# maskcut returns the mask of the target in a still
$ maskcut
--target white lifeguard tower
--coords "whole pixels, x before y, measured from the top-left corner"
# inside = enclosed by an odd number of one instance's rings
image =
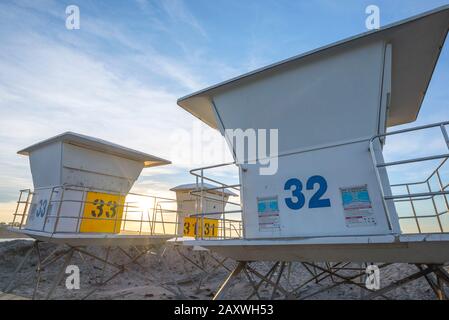
[[[170,190],[176,193],[178,221],[178,236],[193,236],[202,235],[203,229],[196,226],[204,225],[204,237],[215,237],[224,236],[226,226],[218,224],[222,221],[222,216],[230,196],[238,196],[233,192],[207,183],[199,184],[193,183],[191,184],[183,184],[175,187]],[[200,210],[203,214],[200,216],[195,216]]]
[[[170,164],[170,161],[95,138],[71,132],[67,132],[33,145],[18,152],[29,157],[34,189],[21,191],[14,218],[12,231],[24,234],[36,240],[19,266],[5,292],[11,291],[14,287],[15,276],[33,251],[37,253],[39,266],[37,272],[41,273],[41,268],[50,257],[42,260],[39,251],[39,244],[45,241],[70,248],[63,253],[66,259],[47,297],[50,298],[75,252],[89,257],[118,271],[108,281],[125,270],[128,263],[134,263],[152,248],[158,248],[169,239],[175,237],[177,223],[175,210],[164,209],[163,205],[170,201],[174,206],[176,200],[129,192],[143,168]],[[111,264],[109,253],[111,248],[118,249],[129,261]],[[106,257],[99,257],[97,252],[87,252],[85,247],[98,247],[106,249]]]
[[[387,133],[388,127],[415,122],[448,32],[449,24],[449,5],[412,18],[326,46],[257,70],[179,99],[178,105],[221,133],[228,140],[233,156],[237,153],[225,130],[278,129],[278,169],[273,175],[262,175],[260,169],[269,159],[258,158],[256,164],[243,163],[236,158],[240,178],[243,230],[241,239],[209,239],[198,237],[193,241],[185,241],[186,245],[199,245],[241,262],[228,280],[240,272],[250,261],[351,262],[375,262],[424,264],[428,266],[415,275],[413,279],[437,270],[437,279],[449,279],[446,272],[433,266],[449,261],[448,186],[440,180],[437,188],[430,187],[427,180],[440,176],[438,172],[449,156],[448,122]],[[385,162],[383,152],[391,136],[433,129],[439,130],[442,143],[448,148],[444,153]],[[387,168],[429,161],[441,161],[432,176],[423,181],[391,185]],[[438,231],[407,234],[400,223],[409,219],[416,221],[419,230],[423,218],[433,218]],[[436,201],[436,197],[442,197],[445,208],[425,217],[416,215],[414,204],[424,200]],[[408,201],[414,209],[408,217],[398,214],[398,203]],[[423,183],[426,187],[426,191],[412,192],[408,186]],[[203,167],[192,171],[204,181],[208,181]],[[392,190],[398,186],[406,186],[406,192],[398,194]],[[224,292],[225,284],[216,297],[221,297]],[[383,288],[379,295],[394,288]]]
[[[148,233],[143,232],[144,226],[134,231],[125,228],[127,224],[142,222],[146,225],[150,223],[149,219],[141,216],[129,218],[131,211],[137,207],[124,201],[143,168],[171,164],[167,160],[94,138],[74,133],[68,132],[33,145],[18,152],[19,154],[29,156],[34,190],[26,190],[22,192],[19,200],[14,222],[20,222],[19,231],[37,239],[56,242],[60,240],[65,243],[69,241],[73,244],[103,245],[114,242],[127,243],[148,242]],[[175,234],[171,233],[160,238],[169,238]],[[154,232],[156,238],[161,236]]]

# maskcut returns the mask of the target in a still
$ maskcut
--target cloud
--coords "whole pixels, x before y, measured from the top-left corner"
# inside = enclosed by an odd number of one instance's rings
[[[207,39],[207,34],[206,32],[199,22],[186,6],[183,0],[165,0],[160,2],[163,8],[168,15],[172,20],[176,22],[180,22],[189,26],[196,30],[200,34]]]
[[[386,143],[383,154],[386,162],[436,155],[447,153],[447,147],[443,137],[439,128],[433,128],[435,129],[430,129],[395,135],[387,136]]]
[[[186,62],[182,58],[164,55],[154,48],[153,43],[144,43],[134,38],[118,24],[108,29],[107,21],[91,18],[84,12],[81,32],[64,30],[63,16],[53,25],[48,18],[58,16],[59,9],[51,6],[40,15],[31,8],[34,2],[21,2],[17,5],[1,4],[0,18],[5,20],[7,27],[0,31],[2,46],[0,53],[0,139],[1,143],[0,164],[0,203],[8,203],[0,207],[0,221],[10,214],[11,205],[18,195],[18,190],[31,187],[31,179],[27,157],[17,156],[16,151],[38,141],[69,130],[97,137],[172,160],[174,165],[161,168],[151,168],[144,171],[147,176],[155,175],[162,180],[155,188],[166,188],[177,184],[177,176],[192,182],[185,165],[176,165],[176,159],[170,159],[170,131],[180,127],[188,131],[197,120],[176,105],[176,100],[182,90],[197,90],[205,84],[196,77],[195,64],[198,60]],[[177,9],[171,14],[189,17],[179,4],[171,4]],[[101,42],[118,49],[113,52],[102,46]],[[145,188],[147,184],[140,186],[146,179],[141,179],[135,188]]]

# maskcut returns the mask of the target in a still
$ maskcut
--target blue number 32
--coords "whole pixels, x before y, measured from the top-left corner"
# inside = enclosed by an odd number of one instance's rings
[[[327,183],[325,179],[321,176],[313,176],[308,179],[306,185],[306,190],[314,190],[315,183],[319,185],[318,189],[315,193],[310,199],[308,205],[309,208],[317,208],[330,207],[331,205],[329,199],[321,199],[327,190]],[[292,197],[288,198],[285,198],[285,202],[288,207],[293,210],[299,210],[304,206],[305,202],[305,197],[303,193],[302,194],[303,188],[302,182],[299,179],[293,178],[287,181],[284,186],[284,190],[287,190],[292,192]],[[292,186],[294,189],[292,190]]]

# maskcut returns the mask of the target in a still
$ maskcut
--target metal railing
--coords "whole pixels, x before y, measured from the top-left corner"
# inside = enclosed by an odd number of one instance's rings
[[[446,128],[449,123],[448,121],[391,132],[373,137],[370,141],[370,150],[382,196],[388,219],[391,224],[392,216],[387,203],[393,202],[397,215],[402,233],[441,233],[449,231],[449,223],[444,223],[443,218],[449,218],[449,183],[445,183],[441,171],[447,163],[449,165],[449,137]],[[382,139],[388,136],[392,136],[407,133],[426,130],[439,127],[448,152],[435,155],[388,162],[378,162],[374,145],[376,141],[380,143]],[[389,182],[382,179],[380,170],[390,167],[411,164],[422,163],[440,160],[437,166],[427,178],[422,181],[401,183],[393,184],[389,185],[392,192],[386,193],[384,185]],[[432,211],[426,214],[418,214],[417,206],[425,201],[430,201],[430,204],[425,207],[425,211]],[[406,215],[402,215],[400,206],[405,204],[410,204],[411,214]],[[411,190],[418,186],[424,186],[425,190],[422,192],[412,192]],[[416,230],[408,230],[410,227],[405,223],[411,221],[415,223]],[[406,191],[399,194],[394,194],[393,189],[398,189],[401,188]],[[432,179],[437,182],[437,188],[432,189],[431,184]],[[433,221],[426,227],[423,226],[422,220]],[[439,210],[437,203],[443,203],[444,209]]]
[[[395,131],[374,136],[369,142],[371,154],[382,196],[382,200],[388,221],[393,231],[394,221],[398,218],[401,233],[438,233],[449,232],[449,183],[445,182],[441,172],[445,164],[449,164],[449,136],[446,129],[449,121]],[[234,165],[235,162],[209,166],[189,171],[196,179],[197,190],[190,193],[198,197],[195,216],[200,224],[206,217],[217,216],[223,226],[228,221],[238,223],[238,227],[232,235],[224,229],[218,238],[222,239],[239,238],[244,237],[242,226],[242,209],[240,203],[224,200],[224,190],[236,190],[240,192],[241,184],[227,184],[206,176],[205,172],[209,170]],[[389,162],[379,161],[374,144],[377,139],[380,147],[387,136],[394,136],[407,133],[427,130],[434,128],[439,128],[443,138],[447,151],[436,155],[427,156]],[[390,184],[387,169],[389,167],[440,160],[436,168],[424,181]],[[210,199],[207,194],[214,191],[220,191],[222,208],[215,212],[205,212],[205,202]],[[429,209],[433,211],[429,214],[418,214],[416,202],[430,201]],[[398,205],[402,203],[409,203],[412,211],[410,215],[398,215]],[[422,219],[434,219],[435,223],[432,232],[423,227]],[[403,221],[414,220],[418,232],[406,229]],[[412,186],[423,185],[428,189],[423,192],[411,192]],[[399,187],[405,188],[406,192],[401,194],[395,194],[389,191]],[[437,203],[437,197],[441,197],[445,209],[439,210]],[[227,204],[239,206],[237,210],[225,210]],[[438,189],[432,188],[430,182],[434,178],[438,183]],[[196,239],[209,239],[200,232],[196,235]],[[231,214],[239,214],[241,219],[228,219]],[[213,187],[205,186],[205,183],[212,183]],[[379,171],[385,168],[385,176]],[[377,150],[382,154],[382,149]]]
[[[240,197],[240,190],[241,184],[226,184],[210,177],[205,176],[205,172],[213,169],[222,168],[235,165],[235,162],[227,163],[199,168],[189,171],[196,178],[196,190],[190,192],[190,194],[196,197],[195,214],[190,216],[196,218],[196,225],[204,225],[205,219],[213,219],[219,221],[219,231],[217,237],[208,237],[205,233],[205,228],[201,228],[196,234],[195,238],[204,240],[211,239],[238,239],[243,237],[242,213],[241,202],[229,201],[229,198]],[[220,205],[220,210],[215,211],[207,210],[207,204],[209,200]],[[227,210],[226,206],[232,206],[236,209]],[[237,194],[231,194],[231,190],[235,190]],[[213,193],[217,196],[212,196]]]
[[[122,235],[176,235],[178,231],[178,216],[176,208],[176,200],[167,198],[135,193],[129,193],[125,195],[102,190],[95,190],[74,186],[55,186],[48,188],[40,188],[33,191],[29,189],[21,190],[15,211],[12,226],[18,229],[22,229],[53,234],[58,233],[110,233]],[[109,196],[113,196],[116,200],[107,202],[100,198],[93,201],[87,201],[88,192],[100,193]],[[43,202],[33,201],[34,196],[39,197],[43,193],[50,194]],[[29,223],[32,215],[35,220],[38,213],[42,220],[38,223]],[[82,228],[90,223],[98,224],[92,228]],[[108,230],[104,230],[105,223],[109,226]],[[67,193],[72,193],[72,197],[66,197]],[[73,193],[77,195],[77,199],[73,199]],[[170,203],[173,209],[168,208]]]

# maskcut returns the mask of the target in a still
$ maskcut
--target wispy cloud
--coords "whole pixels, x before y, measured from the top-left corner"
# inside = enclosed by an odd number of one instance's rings
[[[15,199],[18,189],[31,187],[28,158],[14,154],[19,149],[35,142],[68,130],[98,137],[166,158],[170,156],[170,132],[177,128],[189,129],[197,120],[176,106],[176,100],[182,90],[197,90],[205,84],[197,78],[194,63],[183,63],[182,58],[165,55],[159,52],[153,43],[140,41],[119,25],[84,14],[81,31],[67,31],[64,27],[63,12],[55,24],[50,23],[45,27],[49,17],[58,17],[58,4],[50,1],[46,10],[41,11],[43,16],[37,16],[33,3],[24,1],[17,4],[2,5],[0,16],[7,26],[0,34],[2,49],[0,53],[0,138],[2,151],[0,155],[0,203],[8,203],[8,209]],[[181,182],[171,176],[179,175],[180,171],[187,172],[184,164],[177,164],[175,158],[173,166],[144,173],[135,188],[152,192],[161,187],[167,192],[169,185],[184,182],[190,178],[187,174],[181,175]],[[171,3],[173,19],[178,16],[188,20],[189,14],[180,3]],[[105,48],[98,45],[102,41],[116,48],[115,55],[111,55]],[[156,175],[161,181],[150,188],[146,177]],[[0,209],[0,221],[11,213],[3,205]]]
[[[166,0],[160,2],[162,6],[167,14],[173,21],[182,23],[191,27],[203,36],[207,38],[207,33],[203,27],[197,19],[190,11],[186,6],[183,0]]]

